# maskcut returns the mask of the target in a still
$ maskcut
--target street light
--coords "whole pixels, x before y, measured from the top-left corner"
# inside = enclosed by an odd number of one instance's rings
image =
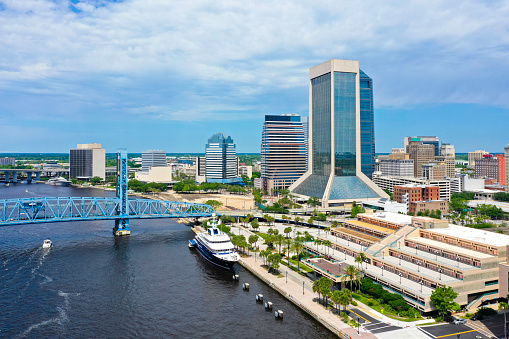
[[[304,294],[304,280],[303,282],[303,296]]]
[[[288,271],[286,271],[286,284],[288,280]]]
[[[358,325],[357,323],[358,327],[357,325],[358,330],[358,334],[359,334],[360,320],[359,316],[358,318],[358,323],[357,321]]]
[[[459,268],[460,259],[458,255],[456,259],[457,259],[457,262]]]
[[[344,251],[345,257],[345,262],[346,260],[346,255],[347,251],[345,249]]]
[[[400,281],[400,283],[401,285],[402,273],[399,273]]]
[[[381,266],[382,272],[382,276],[384,276],[384,266],[383,265]]]
[[[399,265],[401,265],[402,254],[401,256],[400,254],[399,259]]]
[[[438,260],[438,250],[435,250],[436,260],[437,262]]]
[[[420,267],[421,263],[422,262],[418,261],[416,263],[418,267],[418,272],[420,272]]]
[[[438,270],[439,274],[439,280],[441,280],[441,277],[442,269],[439,268]]]
[[[422,279],[420,282],[421,286],[421,290],[420,290],[422,294],[422,289],[424,281],[423,283]]]

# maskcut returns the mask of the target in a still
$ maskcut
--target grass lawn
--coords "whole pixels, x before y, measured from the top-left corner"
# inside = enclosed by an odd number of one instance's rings
[[[374,300],[354,292],[353,294],[353,298],[361,302],[367,306],[381,313],[390,318],[397,320],[408,322],[416,321],[417,320],[422,319],[419,314],[419,318],[409,318],[398,316],[397,314],[389,313],[382,309],[382,307],[378,305],[373,305],[369,306],[368,303],[369,300]]]

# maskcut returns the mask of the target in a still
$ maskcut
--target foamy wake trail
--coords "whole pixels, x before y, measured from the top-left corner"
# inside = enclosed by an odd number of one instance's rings
[[[27,336],[32,331],[40,327],[55,323],[61,326],[65,323],[69,321],[67,313],[70,307],[70,296],[79,296],[81,293],[67,293],[59,290],[58,295],[64,298],[63,304],[57,307],[58,317],[43,321],[39,323],[32,325],[26,330],[17,337],[22,338]]]

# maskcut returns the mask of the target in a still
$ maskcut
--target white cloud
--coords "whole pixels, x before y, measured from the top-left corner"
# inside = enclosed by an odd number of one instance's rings
[[[66,96],[83,88],[90,103],[116,102],[121,95],[131,95],[132,107],[166,107],[156,115],[162,119],[187,119],[219,116],[206,104],[196,110],[177,102],[178,110],[170,110],[174,102],[164,102],[164,95],[146,88],[161,84],[179,91],[179,83],[194,82],[198,97],[202,91],[207,98],[216,97],[216,101],[207,104],[240,107],[243,102],[251,106],[259,95],[274,95],[292,88],[307,87],[307,68],[331,58],[360,59],[363,70],[374,78],[376,104],[387,106],[446,102],[492,104],[509,107],[509,99],[505,94],[509,83],[506,75],[509,70],[509,1],[503,1],[405,1],[340,1],[332,0],[302,1],[279,0],[275,1],[149,0],[134,0],[117,3],[86,1],[74,5],[82,12],[72,13],[69,1],[29,0],[4,0],[5,10],[0,11],[0,88],[21,91],[49,91],[55,95]],[[93,80],[112,86],[94,87]],[[172,100],[189,98],[185,95],[175,95]],[[223,92],[214,93],[216,86]]]

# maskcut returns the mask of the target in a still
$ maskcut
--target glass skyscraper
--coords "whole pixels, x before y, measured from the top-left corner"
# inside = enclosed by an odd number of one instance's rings
[[[243,181],[238,174],[238,159],[236,155],[236,148],[232,138],[230,136],[220,133],[216,133],[208,139],[208,143],[206,145],[205,162],[206,182],[231,183],[235,183]]]
[[[303,196],[314,196],[320,198],[323,206],[341,204],[348,201],[386,197],[385,193],[370,181],[375,166],[374,124],[372,79],[359,69],[358,61],[339,60],[333,59],[310,69],[309,151],[308,155],[309,169],[297,182],[290,187],[291,192]]]

